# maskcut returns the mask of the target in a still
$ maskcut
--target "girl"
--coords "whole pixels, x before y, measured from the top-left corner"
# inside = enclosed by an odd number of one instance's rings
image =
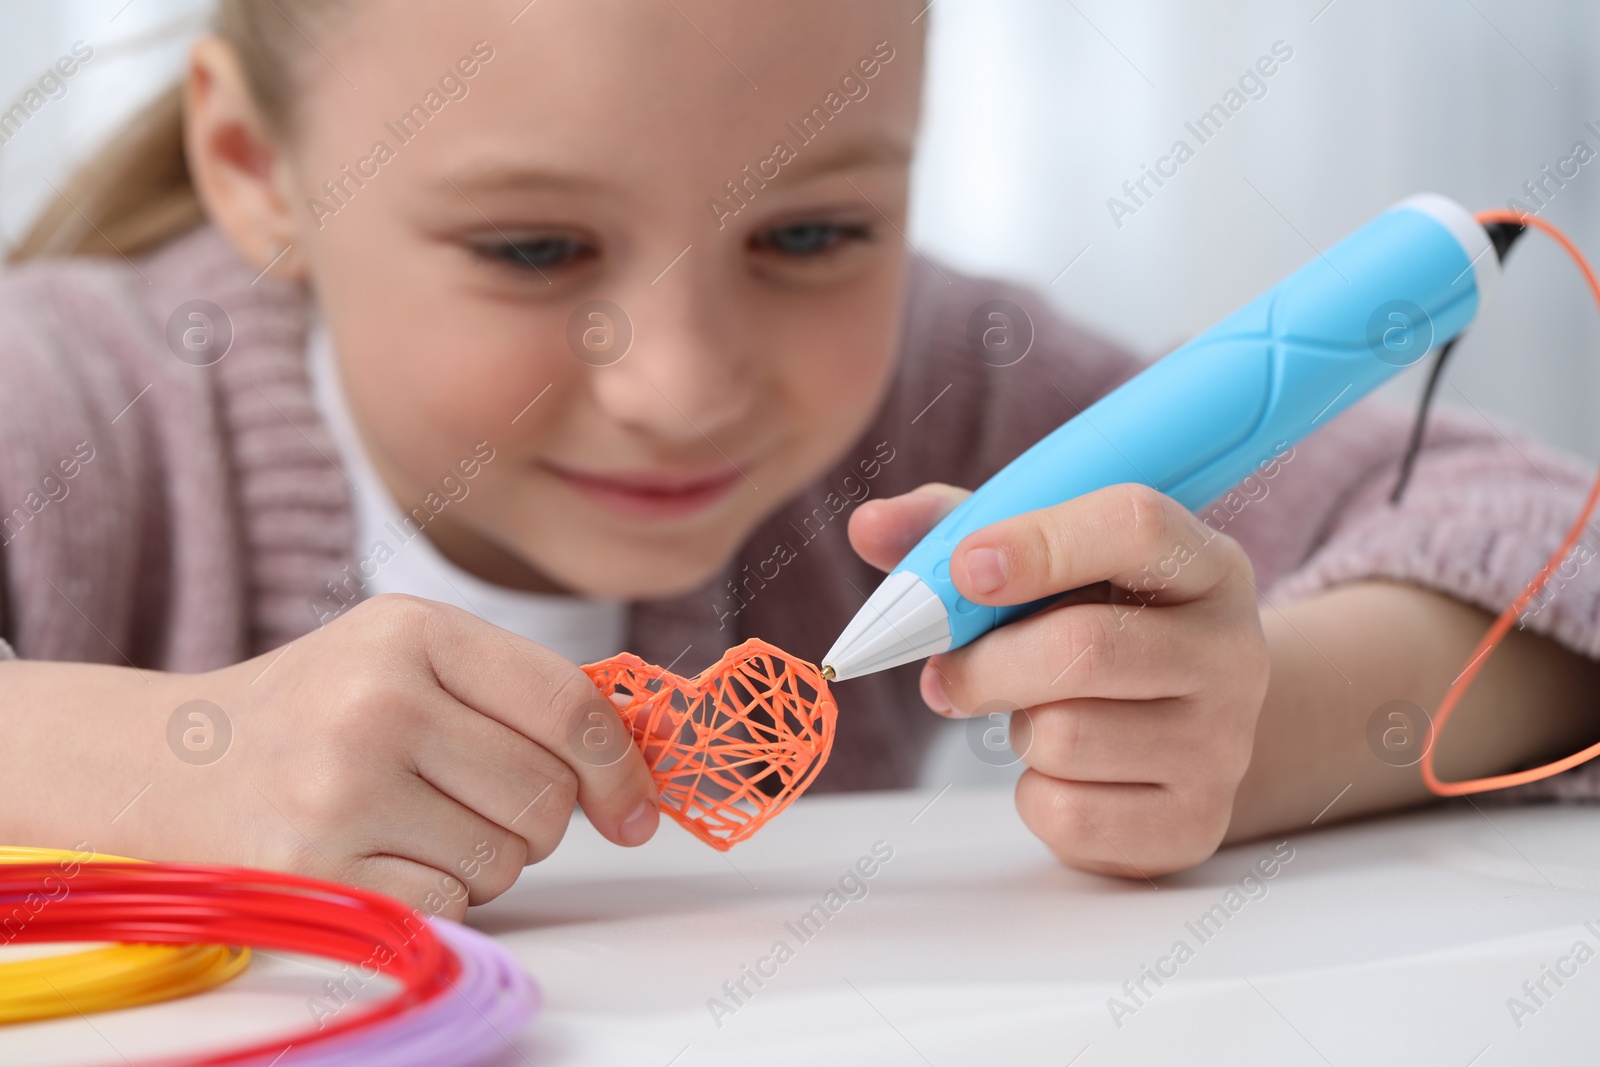
[[[921,2],[834,0],[752,7],[727,0],[470,0],[441,4],[223,0],[215,33],[194,46],[186,80],[62,191],[0,280],[0,503],[3,513],[0,698],[10,759],[0,786],[0,839],[165,859],[231,862],[306,871],[384,890],[458,917],[556,847],[575,804],[614,843],[636,846],[659,825],[650,777],[631,745],[601,759],[580,738],[621,724],[576,665],[626,649],[691,674],[749,635],[816,660],[887,568],[972,486],[1139,368],[1136,359],[1054,317],[1038,297],[910,256],[902,235],[922,73]],[[956,717],[1019,708],[1029,736],[1015,803],[1022,820],[1065,864],[1135,877],[1184,869],[1231,841],[1332,820],[1424,801],[1420,775],[1367,743],[1368,723],[1391,702],[1433,707],[1496,610],[1534,573],[1580,505],[1585,469],[1474,420],[1437,420],[1403,505],[1386,504],[1407,429],[1405,416],[1364,404],[1279,456],[1203,528],[1170,498],[1122,485],[988,528],[961,545],[951,567],[966,597],[999,605],[1092,585],[1089,594],[926,663],[841,684],[836,751],[818,790],[909,785],[935,721],[913,703]],[[1441,748],[1447,778],[1503,771],[1592,741],[1600,585],[1581,567],[1492,660]],[[1001,298],[1023,308],[1035,334],[1026,359],[997,361],[968,335]]]

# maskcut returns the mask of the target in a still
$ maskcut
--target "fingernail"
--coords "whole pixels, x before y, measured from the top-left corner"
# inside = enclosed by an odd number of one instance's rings
[[[655,804],[647,800],[642,802],[618,827],[618,836],[625,845],[638,845],[648,840],[653,834],[659,819],[658,809]]]
[[[975,591],[981,594],[993,594],[1005,585],[1007,568],[1004,554],[993,548],[977,548],[968,552],[965,557],[967,575],[969,583]]]
[[[921,674],[920,687],[924,700],[932,710],[942,714],[950,712],[953,706],[945,691],[943,683],[937,671],[926,667]]]

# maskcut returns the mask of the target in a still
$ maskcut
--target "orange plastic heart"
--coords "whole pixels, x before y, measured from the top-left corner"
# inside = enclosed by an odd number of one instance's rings
[[[788,806],[810,785],[827,761],[834,735],[836,706],[818,668],[757,638],[726,651],[718,662],[689,680],[626,653],[581,667],[603,694],[629,697],[618,710],[649,765],[659,790],[662,809],[692,834],[723,852],[749,837]]]

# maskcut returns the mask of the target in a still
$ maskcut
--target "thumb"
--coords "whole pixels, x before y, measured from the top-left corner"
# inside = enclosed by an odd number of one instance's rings
[[[910,492],[894,497],[865,501],[856,508],[849,519],[848,534],[851,545],[861,558],[883,571],[889,571],[947,514],[970,495],[970,491],[941,483],[928,483]]]

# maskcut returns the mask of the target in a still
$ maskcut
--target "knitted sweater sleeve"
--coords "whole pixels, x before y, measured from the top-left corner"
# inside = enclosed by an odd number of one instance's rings
[[[1287,499],[1256,517],[1240,535],[1276,564],[1266,598],[1274,603],[1297,599],[1339,584],[1368,579],[1386,579],[1434,589],[1497,615],[1515,600],[1576,522],[1595,474],[1592,466],[1487,418],[1467,396],[1456,393],[1462,408],[1444,409],[1431,418],[1425,445],[1399,504],[1390,503],[1412,414],[1374,402],[1362,403],[1305,442],[1282,474]],[[1592,566],[1597,542],[1592,523],[1515,625],[1548,637],[1588,657],[1600,657],[1600,566]],[[1513,802],[1543,798],[1600,799],[1600,762],[1591,762],[1546,780],[1499,792],[1495,798]],[[1318,495],[1302,516],[1285,514],[1313,491]],[[1263,528],[1276,517],[1282,524],[1276,532]],[[1305,469],[1293,470],[1303,455]]]
[[[81,261],[70,264],[35,264],[9,272],[0,281],[0,575],[5,580],[0,602],[0,634],[16,656],[112,663],[126,663],[133,650],[135,606],[141,596],[139,559],[162,495],[147,461],[145,426],[128,407],[145,382],[135,383],[118,357],[118,323],[137,313],[138,303],[127,282],[132,272],[103,262]]]
[[[0,635],[20,657],[183,671],[208,669],[243,658],[245,629],[240,539],[229,475],[231,452],[216,403],[215,370],[178,359],[167,336],[169,323],[218,276],[250,275],[229,260],[220,237],[202,229],[134,262],[82,257],[31,262],[0,274]],[[232,301],[224,314],[243,324],[256,315],[243,301]]]

